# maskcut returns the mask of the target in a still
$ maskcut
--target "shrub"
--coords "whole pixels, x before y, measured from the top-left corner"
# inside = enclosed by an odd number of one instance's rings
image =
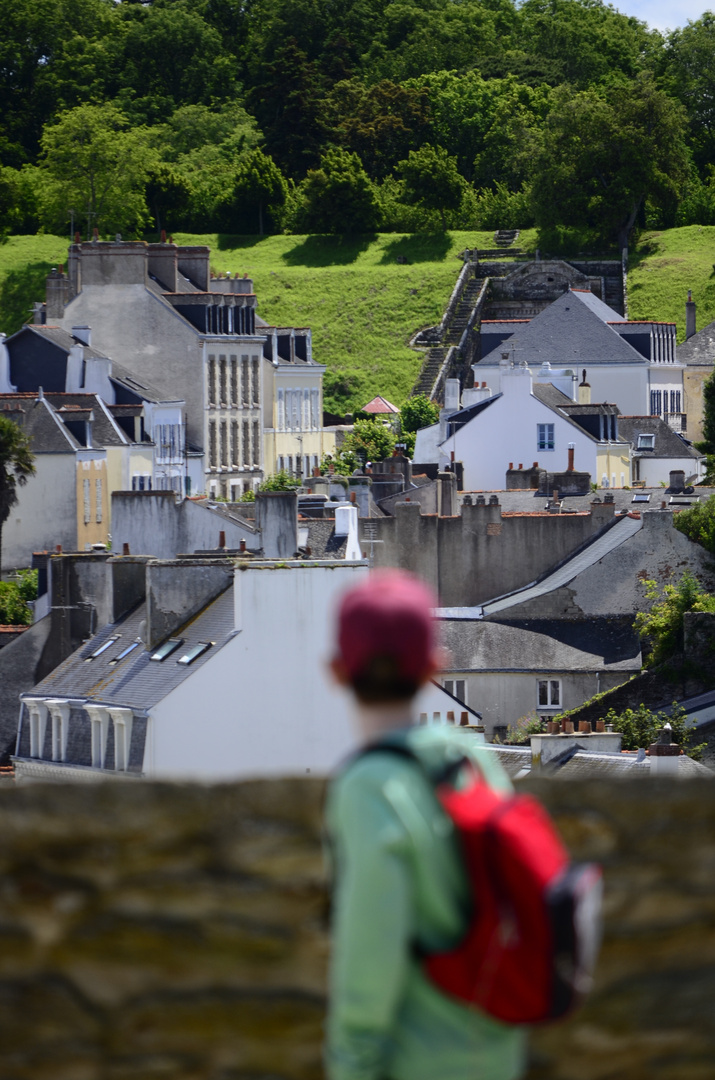
[[[657,739],[660,731],[666,723],[670,723],[672,730],[671,740],[679,744],[690,757],[697,760],[701,757],[705,743],[693,745],[693,739],[696,733],[693,724],[687,718],[683,708],[673,703],[673,708],[670,714],[663,712],[653,712],[641,703],[636,709],[629,708],[618,714],[612,707],[605,716],[605,721],[613,725],[613,730],[622,733],[622,750],[636,750],[640,748],[646,748]]]

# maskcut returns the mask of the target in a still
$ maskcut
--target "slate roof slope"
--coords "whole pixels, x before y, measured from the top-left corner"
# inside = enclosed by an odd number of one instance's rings
[[[583,289],[572,289],[568,295],[574,296],[582,302],[586,307],[600,318],[604,323],[624,323],[628,321],[589,290]]]
[[[335,523],[333,519],[306,519],[299,520],[299,528],[308,527],[308,545],[311,550],[311,558],[318,559],[339,559],[344,558],[347,542],[347,536],[335,536]]]
[[[39,398],[34,394],[12,394],[0,395],[0,412],[17,423],[31,440],[33,454],[58,453],[72,453],[81,448],[80,444],[56,414],[50,402],[43,398]]]
[[[140,711],[150,709],[217,653],[234,635],[234,606],[233,591],[230,587],[171,636],[183,638],[183,646],[162,662],[151,661],[149,652],[142,643],[122,661],[111,663],[131,643],[138,640],[142,621],[146,620],[146,604],[141,604],[123,619],[106,626],[93,638],[70,656],[32,690],[32,695],[43,696],[51,695],[85,699],[90,702],[129,707]],[[188,666],[176,661],[190,646],[207,641],[215,642],[211,649]],[[119,634],[117,642],[94,660],[88,659],[104,642]]]
[[[58,326],[48,325],[26,324],[17,334],[21,333],[25,330],[31,331],[54,344],[67,354],[73,346],[78,344],[83,346],[83,354],[85,358],[99,358],[106,359],[105,354],[99,352],[90,346],[85,345],[81,340]]]
[[[110,379],[114,382],[122,386],[140,399],[144,399],[153,403],[172,402],[182,400],[165,394],[150,383],[146,381],[143,375],[140,379],[118,363],[112,360],[112,369]]]
[[[451,671],[549,672],[590,671],[641,671],[640,642],[632,627],[632,619],[603,618],[580,621],[570,621],[550,619],[531,619],[508,622],[449,619],[440,620],[441,641],[452,656]]]
[[[647,360],[596,313],[589,302],[584,302],[583,297],[593,295],[567,292],[528,323],[518,328],[513,335],[482,359],[477,367],[498,365],[502,351],[509,350],[517,363],[525,360],[531,365],[549,362],[553,368],[592,366],[606,363],[619,363],[648,364]],[[618,314],[607,309],[616,321],[620,319]]]
[[[63,409],[75,406],[92,412],[94,418],[92,424],[92,442],[94,447],[125,445],[130,441],[116,425],[109,412],[98,395],[85,393],[72,394],[68,393],[59,394],[47,393],[44,397],[62,414]],[[66,419],[70,420],[74,418],[68,410]]]
[[[556,589],[567,584],[587,568],[593,565],[638,532],[642,525],[641,518],[626,516],[616,520],[615,524],[604,533],[598,536],[577,554],[552,573],[534,585],[522,589],[510,595],[483,605],[483,613],[485,617],[502,613],[512,606],[543,596]]]
[[[706,366],[711,367],[715,362],[715,320],[681,344],[676,347],[676,356],[677,360],[690,366]]]
[[[526,490],[467,492],[459,492],[460,499],[469,494],[473,499],[476,494],[482,494],[486,497],[496,493],[503,513],[511,513],[522,514],[546,512],[546,505],[552,495],[549,491],[548,498],[534,489]],[[668,502],[670,498],[661,486],[656,488],[630,489],[610,488],[607,493],[613,498],[616,513],[624,511],[630,512],[642,509],[659,509],[662,501]],[[602,501],[605,493],[602,489],[597,493],[589,492],[582,495],[566,496],[560,497],[562,508],[567,511],[590,512],[592,502],[596,499]],[[697,486],[692,499],[698,498],[703,501],[715,492],[715,488]],[[650,496],[649,501],[641,501],[641,496]],[[632,501],[639,496],[639,502]]]
[[[637,438],[638,434],[655,434],[655,444],[653,450],[639,450],[640,456],[659,458],[676,458],[691,457],[696,460],[702,457],[690,443],[673,430],[659,416],[618,416],[618,432],[629,442],[633,444],[634,450],[638,451]]]

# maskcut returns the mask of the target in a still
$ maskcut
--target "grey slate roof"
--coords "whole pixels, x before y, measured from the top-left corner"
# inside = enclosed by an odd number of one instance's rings
[[[583,289],[572,289],[570,295],[575,296],[605,323],[622,322],[627,322],[625,318],[609,306],[593,293],[589,290]]]
[[[544,619],[517,620],[512,622],[498,621],[446,619],[440,620],[441,642],[449,651],[452,659],[448,670],[454,672],[515,672],[640,671],[641,655],[639,639],[633,630],[630,619],[605,618],[583,621]]]
[[[84,354],[85,358],[105,358],[103,353],[97,351],[91,347],[86,345],[79,339],[60,327],[52,325],[45,325],[27,324],[17,332],[30,331],[49,341],[66,353],[75,345],[83,345]]]
[[[609,489],[607,493],[613,497],[616,513],[624,510],[628,512],[644,509],[658,509],[663,501],[669,503],[670,497],[661,486],[656,488],[638,489]],[[503,513],[528,513],[545,512],[548,498],[534,490],[514,491],[459,492],[460,499],[469,494],[473,496],[480,493],[486,496],[496,493]],[[561,500],[563,509],[569,511],[590,512],[592,502],[596,499],[602,501],[606,492],[601,490],[596,494],[592,492],[583,495],[565,496]],[[704,500],[715,493],[715,488],[697,486],[694,495],[686,498]],[[633,502],[635,495],[649,495],[649,502]]]
[[[642,457],[667,458],[676,458],[691,457],[698,460],[701,456],[688,441],[674,431],[658,416],[619,416],[618,423],[619,434],[625,438]],[[637,440],[638,434],[655,434],[655,444],[653,450],[638,450]]]
[[[715,321],[713,321],[683,343],[676,347],[677,360],[690,366],[706,366],[711,367],[715,362]]]
[[[162,662],[150,661],[150,653],[142,644],[125,659],[116,664],[110,662],[125,648],[139,637],[140,625],[146,618],[146,605],[142,604],[117,623],[107,625],[88,643],[77,650],[31,691],[31,696],[53,696],[79,698],[95,703],[129,707],[142,711],[150,709],[216,654],[234,634],[234,611],[233,590],[229,588],[198,614],[170,636],[184,638],[184,646]],[[177,659],[192,645],[210,640],[216,644],[190,665],[177,664]],[[87,660],[100,645],[115,635],[120,635],[118,642],[96,659]]]
[[[531,365],[549,362],[553,368],[590,366],[617,362],[622,363],[647,364],[646,359],[610,326],[604,320],[602,314],[594,311],[590,293],[569,292],[564,294],[528,323],[520,326],[510,338],[483,358],[476,368],[498,365],[502,351],[510,351],[517,363],[525,360]],[[622,318],[607,308],[613,322]]]
[[[335,536],[335,523],[333,519],[300,519],[298,528],[307,527],[309,536],[308,544],[311,550],[311,558],[320,559],[339,559],[344,558],[347,541],[347,536]]]
[[[504,612],[515,605],[541,597],[570,582],[584,570],[594,564],[633,536],[643,526],[640,517],[624,516],[616,521],[606,532],[596,536],[594,540],[579,551],[554,571],[535,584],[516,591],[510,595],[483,605],[483,616],[498,615],[504,616]]]
[[[58,453],[74,453],[81,446],[56,414],[51,404],[45,399],[38,398],[35,394],[8,394],[0,396],[0,413],[16,422],[30,439],[33,454]]]

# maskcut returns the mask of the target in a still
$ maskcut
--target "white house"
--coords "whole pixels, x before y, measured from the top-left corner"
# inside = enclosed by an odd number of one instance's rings
[[[579,472],[587,472],[600,484],[622,487],[631,483],[630,446],[618,435],[616,407],[610,406],[575,406],[571,399],[550,383],[535,383],[530,368],[525,363],[518,366],[502,364],[499,371],[501,389],[497,394],[485,389],[486,396],[464,409],[447,415],[441,422],[443,437],[437,447],[439,464],[445,467],[452,459],[464,465],[464,490],[500,490],[504,488],[507,471],[517,463],[544,469],[549,473],[565,472],[574,461]],[[428,462],[440,424],[416,433],[415,461]],[[580,408],[586,417],[578,422],[567,410]]]
[[[591,390],[591,401],[615,402],[623,414],[660,416],[677,431],[686,430],[683,404],[683,373],[686,365],[676,358],[676,324],[651,321],[628,321],[587,290],[570,290],[530,320],[483,320],[480,332],[482,358],[474,367],[475,381],[486,381],[495,392],[500,390],[504,356],[511,363],[526,363],[535,372],[545,364],[580,378],[585,369]]]
[[[327,676],[327,664],[333,649],[333,618],[339,595],[368,574],[367,562],[247,562],[237,569],[227,560],[192,560],[190,564],[151,562],[146,563],[146,601],[108,625],[23,697],[15,762],[17,779],[58,777],[81,780],[112,776],[219,780],[239,777],[327,773],[357,744],[349,699]],[[444,722],[451,711],[457,724],[466,710],[473,725],[478,717],[433,683],[416,708],[433,722]],[[122,559],[112,564],[121,577]]]

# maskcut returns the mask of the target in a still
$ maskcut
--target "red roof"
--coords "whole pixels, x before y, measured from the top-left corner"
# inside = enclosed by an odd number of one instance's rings
[[[374,398],[364,407],[362,411],[372,414],[398,414],[400,410],[386,399],[379,395]]]

